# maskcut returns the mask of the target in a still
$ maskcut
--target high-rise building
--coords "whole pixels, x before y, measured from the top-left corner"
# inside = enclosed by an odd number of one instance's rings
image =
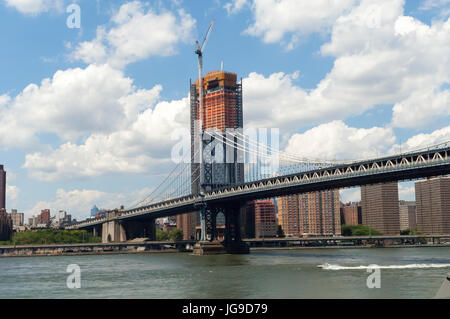
[[[9,215],[4,208],[0,208],[0,241],[6,241],[11,239],[13,232],[13,224],[11,219]]]
[[[99,211],[98,207],[97,207],[95,204],[91,210],[91,214],[90,215],[91,217],[95,217],[95,216]]]
[[[405,201],[401,200],[399,203],[399,210],[400,226],[400,230],[405,230],[407,229],[414,230],[417,228],[416,221],[416,203],[411,201]]]
[[[284,196],[278,199],[278,222],[281,226],[285,235],[295,236],[314,235],[318,236],[341,235],[339,190],[327,190],[314,192]]]
[[[362,219],[363,225],[369,226],[385,235],[400,235],[399,205],[398,194],[398,182],[390,182],[388,183],[381,183],[361,186],[361,195]]]
[[[349,204],[345,204],[341,205],[341,223],[347,225],[352,226],[360,224],[362,224],[362,214],[361,203],[347,203]]]
[[[41,210],[41,214],[38,217],[38,224],[50,224],[50,210],[48,209],[43,209],[45,210]]]
[[[415,183],[416,205],[417,229],[424,234],[450,234],[450,177],[440,177],[438,178],[432,178]]]
[[[228,154],[230,148],[226,146],[225,142],[229,143],[230,138],[235,139],[237,144],[237,139],[226,134],[227,129],[243,129],[242,96],[242,84],[237,82],[237,75],[233,73],[218,71],[213,71],[207,73],[203,78],[203,126],[204,130],[212,134],[212,130],[219,130],[223,135],[222,137],[215,136],[223,147],[223,157],[220,163],[204,163],[203,167],[204,175],[204,184],[206,191],[227,185],[240,184],[244,182],[244,164],[237,161],[238,155],[235,149],[232,154]],[[191,190],[192,194],[198,194],[200,191],[200,167],[199,163],[200,155],[195,153],[199,150],[198,139],[198,124],[200,120],[199,101],[199,79],[190,88],[190,118],[191,140]],[[178,216],[177,221],[177,227],[183,229],[184,239],[196,238],[196,226],[200,224],[200,220],[199,211]],[[224,219],[217,220],[217,224],[224,224]],[[229,158],[233,158],[235,162],[230,162]],[[212,138],[207,133],[204,137]]]
[[[276,207],[275,203],[271,200],[258,200],[247,203],[246,210],[245,219],[245,237],[250,238],[254,238],[275,237],[277,229],[276,214]]]
[[[10,215],[11,218],[13,222],[13,227],[16,228],[24,225],[24,213],[18,213],[16,209],[12,209]]]
[[[199,223],[199,214],[197,213],[187,213],[183,214],[177,215],[176,223],[177,227],[183,231],[183,239],[186,240],[191,240],[196,239],[196,227]]]
[[[300,213],[299,209],[299,205],[298,194],[289,195],[278,198],[278,223],[282,228],[285,235],[292,236],[301,236],[302,231],[300,227],[299,215]]]
[[[244,182],[244,167],[243,163],[238,163],[236,150],[229,150],[225,143],[230,144],[230,140],[235,139],[236,144],[238,141],[236,138],[225,135],[226,130],[243,128],[242,88],[242,84],[237,82],[237,76],[235,73],[213,71],[207,73],[203,78],[203,129],[211,133],[213,129],[219,131],[225,136],[221,137],[216,137],[223,146],[223,158],[221,158],[222,163],[204,163],[204,180],[206,189],[208,190],[223,186],[234,184],[240,184]],[[191,86],[190,95],[191,99],[190,114],[191,138],[191,152],[192,194],[198,194],[200,187],[200,175],[198,159],[201,157],[195,155],[199,148],[198,141],[198,127],[195,125],[200,121],[199,102],[199,79]],[[209,135],[205,134],[204,138],[214,139]],[[227,154],[227,150],[233,152],[233,154]],[[235,160],[230,164],[230,158]]]
[[[6,172],[3,165],[0,165],[0,209],[6,209]]]

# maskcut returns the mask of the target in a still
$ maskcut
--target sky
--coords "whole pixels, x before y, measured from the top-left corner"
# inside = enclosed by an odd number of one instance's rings
[[[236,73],[243,82],[244,126],[256,128],[279,128],[281,137],[280,147],[287,152],[307,158],[329,160],[360,159],[410,150],[450,140],[450,0],[316,0],[169,0],[165,1],[57,0],[0,0],[0,37],[4,41],[0,55],[0,161],[7,171],[7,210],[16,208],[28,217],[47,207],[54,213],[61,208],[79,219],[87,217],[92,206],[111,208],[134,203],[159,184],[170,169],[170,156],[173,145],[172,132],[189,127],[188,97],[190,80],[197,77],[197,57],[194,52],[196,39],[201,39],[214,18],[215,23],[204,53],[204,71],[218,70],[222,62],[225,70]],[[399,183],[399,199],[414,200],[414,183]],[[359,200],[359,187],[340,192],[343,201]]]

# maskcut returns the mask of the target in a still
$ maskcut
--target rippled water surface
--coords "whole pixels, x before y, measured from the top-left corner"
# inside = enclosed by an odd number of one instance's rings
[[[432,298],[439,289],[446,275],[450,270],[450,247],[434,248],[344,249],[272,250],[262,251],[253,251],[248,255],[193,256],[189,254],[173,253],[165,253],[122,255],[4,258],[0,258],[0,298]],[[68,275],[65,270],[69,264],[78,264],[81,269],[81,289],[68,289],[66,283]],[[367,289],[368,265],[379,265],[381,276],[381,288]]]

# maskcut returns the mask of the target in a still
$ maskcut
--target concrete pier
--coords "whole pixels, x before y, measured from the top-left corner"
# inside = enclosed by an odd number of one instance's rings
[[[227,252],[226,248],[225,247],[221,242],[217,241],[211,241],[213,242],[206,241],[202,241],[204,242],[198,242],[194,245],[193,250],[193,254],[196,255],[209,255],[226,254]]]

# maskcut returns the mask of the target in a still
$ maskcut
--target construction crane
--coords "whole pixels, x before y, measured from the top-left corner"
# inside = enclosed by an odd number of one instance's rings
[[[203,193],[204,178],[203,159],[203,142],[202,138],[204,118],[203,113],[204,115],[203,108],[203,77],[202,73],[203,65],[203,53],[205,46],[214,24],[214,19],[208,29],[201,46],[200,45],[198,39],[196,42],[196,50],[195,52],[198,56],[198,60],[199,80],[198,84],[199,90],[199,103],[200,123],[199,127],[200,133],[199,131],[200,144],[199,142],[200,152],[200,189]]]

